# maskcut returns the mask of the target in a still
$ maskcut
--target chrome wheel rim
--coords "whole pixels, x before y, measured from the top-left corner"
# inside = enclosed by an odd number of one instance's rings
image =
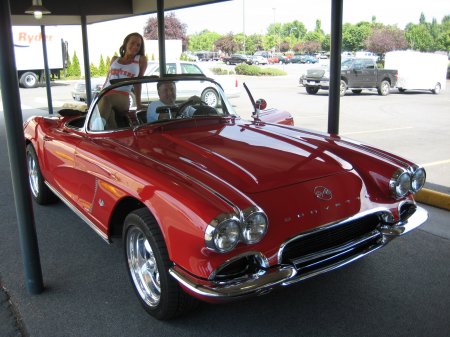
[[[137,291],[144,302],[151,307],[157,306],[160,301],[161,293],[160,276],[154,253],[146,236],[139,228],[133,227],[128,231],[126,245],[128,264],[129,270]]]
[[[37,164],[33,157],[30,154],[27,159],[29,180],[30,187],[32,192],[35,197],[37,197],[39,193],[39,184],[38,169]]]
[[[203,101],[208,105],[212,107],[218,106],[217,105],[217,96],[214,92],[210,91],[207,91],[204,96],[204,97]]]
[[[385,83],[383,83],[382,89],[382,93],[385,94],[387,94],[389,91],[389,85],[386,81]]]
[[[346,85],[344,81],[341,81],[340,90],[340,94],[341,96],[345,94],[346,90]]]

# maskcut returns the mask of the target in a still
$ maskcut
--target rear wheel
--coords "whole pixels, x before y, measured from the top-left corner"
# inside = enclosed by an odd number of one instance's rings
[[[204,90],[201,95],[201,100],[211,107],[217,107],[219,102],[219,95],[216,90],[215,90],[211,88],[208,88]]]
[[[37,87],[38,83],[39,82],[38,77],[35,73],[31,72],[26,72],[22,74],[19,81],[20,85],[25,88],[33,88]]]
[[[158,319],[164,320],[172,318],[182,314],[195,308],[197,304],[197,300],[187,294],[181,289],[176,280],[171,277],[168,270],[172,266],[164,240],[160,230],[154,218],[147,209],[141,208],[130,213],[125,219],[123,231],[123,237],[125,254],[127,269],[135,291],[142,305],[148,313]]]
[[[377,90],[379,95],[385,96],[389,94],[390,88],[390,84],[387,80],[383,80],[379,85],[378,90]]]
[[[309,94],[316,94],[318,92],[319,88],[317,87],[304,87],[306,88],[306,92]]]
[[[33,199],[39,204],[43,205],[48,204],[55,201],[56,199],[55,195],[51,191],[46,184],[41,172],[39,165],[38,159],[34,148],[32,144],[28,144],[26,148],[26,158],[28,171],[29,183]]]
[[[438,83],[434,86],[436,87],[432,90],[431,90],[433,94],[439,94],[441,90],[441,86],[440,83]]]

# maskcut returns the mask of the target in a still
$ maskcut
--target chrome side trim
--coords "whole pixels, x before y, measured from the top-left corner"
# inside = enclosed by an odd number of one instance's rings
[[[108,236],[104,233],[91,221],[80,211],[63,196],[60,192],[55,189],[46,181],[45,183],[52,192],[61,200],[77,215],[93,229],[99,236],[109,244],[110,242]]]

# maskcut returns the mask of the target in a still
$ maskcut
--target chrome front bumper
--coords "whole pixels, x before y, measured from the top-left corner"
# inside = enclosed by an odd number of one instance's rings
[[[338,268],[359,259],[372,252],[384,246],[393,239],[402,235],[416,228],[425,222],[428,217],[427,211],[418,206],[416,210],[406,221],[400,222],[392,226],[384,226],[379,230],[380,239],[377,244],[370,247],[353,255],[348,256],[350,249],[340,252],[340,254],[347,254],[346,258],[342,259],[335,263],[307,272],[303,272],[290,265],[279,265],[268,268],[262,268],[258,273],[242,278],[224,282],[220,282],[200,280],[185,272],[180,268],[175,266],[169,270],[170,274],[185,288],[198,297],[211,300],[222,301],[237,299],[245,297],[261,295],[269,292],[277,287],[289,285],[306,279]]]

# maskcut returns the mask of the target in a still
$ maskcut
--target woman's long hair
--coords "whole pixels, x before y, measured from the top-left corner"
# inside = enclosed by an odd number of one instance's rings
[[[121,47],[119,49],[120,55],[122,58],[125,54],[126,50],[126,46],[131,37],[135,36],[140,38],[141,42],[141,47],[137,54],[138,55],[144,56],[145,54],[145,49],[144,40],[141,34],[134,32],[135,33],[130,33],[130,34],[126,36]]]

